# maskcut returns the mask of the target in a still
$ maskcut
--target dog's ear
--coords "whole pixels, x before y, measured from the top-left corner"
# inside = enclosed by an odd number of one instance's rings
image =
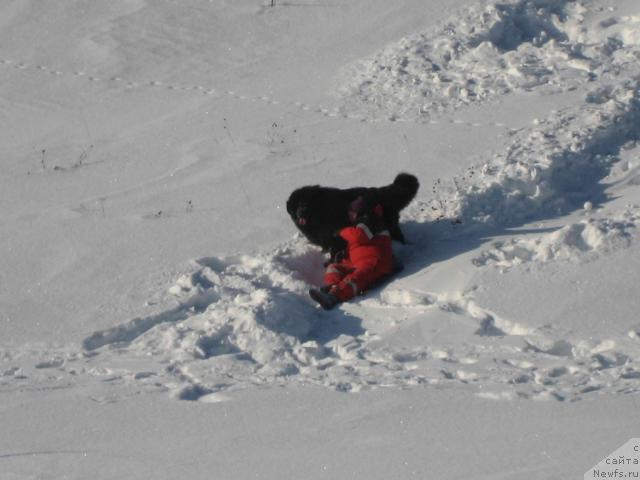
[[[294,216],[301,198],[301,189],[297,189],[291,193],[286,203],[286,209],[290,216]]]

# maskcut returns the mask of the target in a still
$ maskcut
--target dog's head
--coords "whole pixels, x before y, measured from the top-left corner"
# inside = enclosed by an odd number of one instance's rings
[[[300,228],[303,228],[313,222],[313,206],[315,195],[316,197],[315,187],[311,186],[312,187],[303,187],[296,190],[291,194],[286,204],[287,211],[295,224]]]

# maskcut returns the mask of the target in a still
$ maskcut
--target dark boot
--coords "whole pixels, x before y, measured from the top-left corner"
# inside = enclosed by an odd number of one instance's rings
[[[340,301],[336,296],[322,289],[314,288],[309,289],[309,294],[312,299],[319,303],[322,308],[326,310],[329,310],[336,306]]]

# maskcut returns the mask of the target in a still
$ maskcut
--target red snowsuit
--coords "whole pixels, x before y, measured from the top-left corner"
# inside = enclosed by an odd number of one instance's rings
[[[338,233],[347,243],[346,256],[342,261],[328,265],[324,277],[325,284],[331,286],[330,292],[343,301],[349,300],[365,289],[375,281],[391,273],[393,266],[391,237],[389,231],[385,230],[374,235],[365,223],[361,223],[354,227],[346,227]]]

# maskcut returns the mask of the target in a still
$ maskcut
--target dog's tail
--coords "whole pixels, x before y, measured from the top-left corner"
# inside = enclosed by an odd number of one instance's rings
[[[419,188],[419,184],[418,180],[414,175],[406,173],[399,173],[396,177],[393,183],[387,186],[381,188],[382,203],[386,205],[386,208],[390,208],[394,211],[399,212],[408,205],[415,196]]]

